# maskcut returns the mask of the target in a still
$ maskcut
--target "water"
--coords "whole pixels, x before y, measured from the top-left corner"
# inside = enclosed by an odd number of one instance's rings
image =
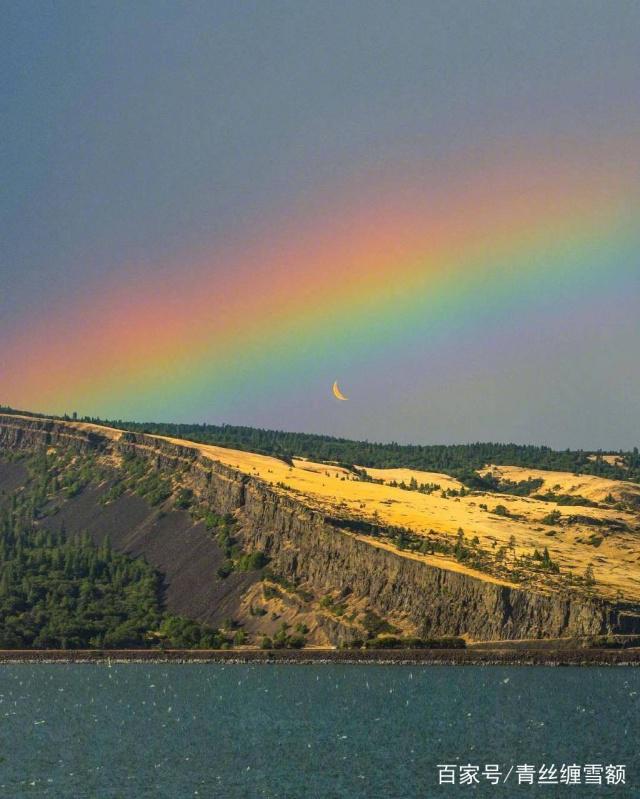
[[[83,799],[216,797],[222,799],[281,798],[418,799],[445,796],[639,797],[640,669],[623,668],[435,667],[364,665],[113,665],[40,665],[0,666],[0,797],[50,796],[59,799]],[[619,763],[627,765],[627,786],[519,786],[515,780],[497,787],[438,786],[437,764],[500,764],[505,772],[511,764]]]

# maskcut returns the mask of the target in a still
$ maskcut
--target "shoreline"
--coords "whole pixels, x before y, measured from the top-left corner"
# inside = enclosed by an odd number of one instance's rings
[[[6,650],[0,650],[0,665],[35,664],[91,664],[98,665],[159,663],[164,664],[213,664],[246,665],[254,663],[263,664],[313,665],[334,664],[356,665],[363,664],[395,665],[552,666],[640,666],[640,648],[626,649],[581,649],[547,650],[526,649],[516,650],[483,650],[474,648],[461,650],[446,649],[400,650],[261,650],[257,649],[237,650]]]

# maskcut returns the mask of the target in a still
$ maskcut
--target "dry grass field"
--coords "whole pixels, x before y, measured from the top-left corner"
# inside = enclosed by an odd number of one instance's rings
[[[489,558],[497,558],[501,568],[494,570],[477,569],[446,554],[397,550],[405,557],[416,558],[450,570],[461,571],[491,581],[510,584],[509,570],[526,571],[526,580],[542,590],[554,590],[575,577],[583,589],[606,597],[640,601],[640,485],[595,477],[503,466],[484,469],[512,482],[538,478],[544,481],[533,496],[515,496],[492,491],[466,491],[460,482],[446,475],[407,469],[366,469],[367,480],[345,468],[295,458],[292,466],[277,458],[214,446],[167,439],[194,448],[210,459],[219,461],[270,484],[275,491],[290,492],[306,504],[337,517],[371,521],[380,525],[404,528],[418,536],[433,537],[455,543],[462,531],[465,541],[477,541],[472,545]],[[543,572],[529,557],[536,550],[542,553],[546,547],[560,574]],[[408,484],[412,481],[431,486],[431,494],[390,485],[394,482]],[[376,546],[397,549],[391,541],[358,536]],[[592,568],[595,584],[582,586],[586,568]],[[571,497],[571,506],[555,500],[552,496]]]
[[[470,491],[460,481],[443,474],[407,469],[348,469],[341,466],[294,458],[293,465],[274,457],[178,439],[166,439],[268,483],[274,491],[293,495],[302,503],[335,518],[371,522],[379,529],[394,528],[409,531],[414,541],[423,539],[425,546],[400,546],[393,536],[369,536],[353,530],[344,534],[356,535],[373,546],[391,549],[404,557],[420,560],[445,569],[470,574],[481,579],[508,585],[526,584],[546,592],[568,587],[614,599],[640,602],[640,484],[591,476],[510,466],[487,465],[479,474],[492,476],[500,483],[538,480],[538,486],[526,497],[498,491]],[[120,430],[82,422],[70,422],[71,426],[116,440],[123,436]],[[461,540],[474,557],[460,559],[453,550]],[[546,550],[553,565],[551,570],[531,556]],[[434,541],[442,546],[426,545]]]

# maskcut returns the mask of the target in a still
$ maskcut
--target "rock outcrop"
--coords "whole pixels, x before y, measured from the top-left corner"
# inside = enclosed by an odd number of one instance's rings
[[[45,447],[69,447],[77,451],[98,450],[104,452],[137,454],[163,471],[176,473],[192,487],[199,500],[220,514],[233,513],[239,524],[238,534],[246,550],[262,550],[270,557],[272,570],[291,581],[306,583],[319,595],[335,592],[363,602],[383,618],[401,618],[421,636],[466,635],[475,640],[487,640],[575,636],[621,632],[640,632],[640,616],[634,608],[566,593],[537,593],[437,567],[378,546],[355,536],[318,510],[306,506],[303,499],[279,491],[262,481],[200,454],[196,448],[143,434],[114,434],[61,421],[0,415],[0,448],[12,450],[32,450]],[[348,636],[348,626],[336,623],[330,635],[337,641]]]

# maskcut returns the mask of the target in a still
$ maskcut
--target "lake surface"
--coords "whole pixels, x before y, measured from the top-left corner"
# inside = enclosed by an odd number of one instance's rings
[[[0,796],[12,798],[40,796],[77,799],[217,797],[223,799],[280,798],[419,799],[444,796],[640,797],[640,668],[471,667],[356,665],[160,665],[38,665],[0,666]],[[438,764],[458,766],[496,764],[504,777],[512,765],[626,764],[626,785],[519,785],[515,771],[496,787],[480,775],[478,786],[438,784]]]

